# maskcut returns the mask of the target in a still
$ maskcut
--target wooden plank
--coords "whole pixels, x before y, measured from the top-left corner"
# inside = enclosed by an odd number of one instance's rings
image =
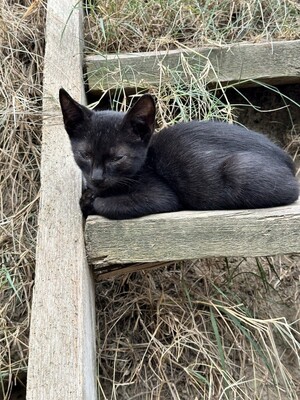
[[[288,206],[264,209],[220,211],[193,211],[151,215],[137,219],[112,221],[98,216],[93,216],[88,218],[85,232],[88,258],[91,263],[98,266],[99,270],[107,274],[111,269],[106,267],[115,264],[139,263],[189,259],[216,256],[260,256],[287,253],[300,253],[300,199],[295,203]]]
[[[27,389],[27,400],[96,400],[95,350],[94,283],[86,259],[82,228],[82,218],[78,203],[81,192],[81,175],[73,160],[67,135],[64,130],[58,100],[58,90],[63,85],[79,102],[84,102],[82,78],[82,50],[81,3],[76,0],[47,0],[46,48],[44,66],[44,82],[43,105],[44,115],[41,172],[41,185],[38,240],[36,252],[36,272],[31,321]]]
[[[87,80],[91,91],[100,91],[111,88],[116,88],[122,85],[126,87],[149,87],[149,85],[157,85],[161,78],[161,69],[176,69],[183,72],[184,68],[182,61],[183,57],[189,60],[190,64],[202,71],[204,81],[208,84],[220,82],[224,84],[239,82],[241,86],[249,86],[249,80],[261,81],[273,84],[293,83],[300,82],[300,40],[267,43],[260,43],[254,44],[242,43],[220,47],[202,48],[192,50],[174,50],[154,52],[124,54],[90,55],[86,57]],[[163,78],[164,82],[168,83],[168,74],[164,73]],[[251,81],[250,85],[256,85]]]

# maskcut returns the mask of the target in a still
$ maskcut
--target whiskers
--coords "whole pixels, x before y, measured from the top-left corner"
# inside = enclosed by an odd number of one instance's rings
[[[138,180],[136,177],[121,177],[117,180],[115,181],[113,186],[117,186],[119,187],[121,186],[130,187],[139,181]]]
[[[93,183],[95,182],[87,181],[87,185],[93,192],[99,196],[105,196],[109,194],[119,193],[124,191],[126,192],[136,184],[137,184],[139,180],[137,176],[130,177],[126,176],[117,176],[113,177],[110,177],[98,184]]]

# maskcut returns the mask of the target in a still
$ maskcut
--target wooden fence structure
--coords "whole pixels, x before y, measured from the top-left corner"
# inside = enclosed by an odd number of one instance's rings
[[[36,255],[36,273],[31,320],[27,396],[27,400],[97,400],[95,364],[95,320],[94,281],[88,263],[102,273],[103,278],[139,269],[152,268],[159,262],[215,256],[256,256],[300,252],[299,228],[300,224],[300,201],[290,206],[259,210],[184,212],[154,215],[132,220],[111,221],[101,217],[89,217],[84,227],[78,203],[81,193],[81,175],[74,162],[68,138],[64,130],[58,99],[59,88],[64,87],[80,102],[84,103],[83,73],[82,5],[76,0],[48,0],[47,8],[46,43],[43,104],[44,113],[41,173],[41,192],[38,239]],[[261,80],[274,83],[300,82],[300,41],[282,43],[232,46],[225,49],[199,49],[196,53],[209,59],[219,81],[229,82]],[[92,90],[99,91],[98,79],[102,79],[105,70],[115,71],[114,77],[134,71],[141,85],[149,68],[155,72],[157,63],[162,62],[170,66],[179,59],[179,51],[166,53],[141,53],[137,55],[107,56],[88,56],[85,61],[90,78],[89,85]],[[108,78],[106,85],[113,84]]]

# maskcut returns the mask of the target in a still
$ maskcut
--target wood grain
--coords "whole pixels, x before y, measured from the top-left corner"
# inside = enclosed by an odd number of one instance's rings
[[[125,264],[132,263],[147,263],[151,262],[190,259],[215,256],[260,256],[287,253],[300,253],[300,200],[288,206],[265,209],[220,211],[194,211],[160,214],[152,215],[137,219],[114,221],[97,216],[88,217],[85,232],[88,260],[109,277],[110,269],[115,276],[117,269],[122,270]],[[118,269],[115,264],[120,264]]]
[[[197,70],[202,70],[207,84],[239,82],[239,86],[254,86],[258,84],[252,81],[260,81],[274,84],[293,83],[300,82],[300,40],[250,44],[244,43],[224,46],[220,47],[202,48],[192,50],[174,50],[154,52],[123,54],[89,55],[85,60],[89,87],[91,91],[101,91],[106,89],[119,87],[121,84],[126,87],[148,87],[159,82],[161,68],[174,69],[183,71],[182,58],[188,59],[191,65],[197,66]],[[164,74],[164,82],[168,83],[168,74]]]
[[[82,52],[81,3],[76,0],[47,0],[46,46],[44,65],[44,82],[43,105],[44,114],[41,171],[41,183],[38,240],[36,252],[36,272],[30,332],[28,378],[27,383],[27,400],[96,400],[95,349],[94,284],[91,272],[87,266],[82,226],[82,218],[78,203],[81,192],[81,175],[73,160],[68,137],[63,126],[58,100],[58,92],[61,85],[67,90],[80,102],[84,102],[82,78]]]

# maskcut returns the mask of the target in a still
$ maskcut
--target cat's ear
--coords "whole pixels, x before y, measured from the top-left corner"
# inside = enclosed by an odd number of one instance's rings
[[[92,111],[76,102],[62,87],[59,91],[59,98],[64,121],[65,127],[69,135],[72,136],[75,132],[77,126],[84,122],[85,118],[91,115]]]
[[[153,133],[155,126],[155,103],[153,97],[148,94],[144,94],[134,105],[126,114],[124,118],[124,123],[132,126],[134,133],[140,136],[143,140],[148,141]]]

